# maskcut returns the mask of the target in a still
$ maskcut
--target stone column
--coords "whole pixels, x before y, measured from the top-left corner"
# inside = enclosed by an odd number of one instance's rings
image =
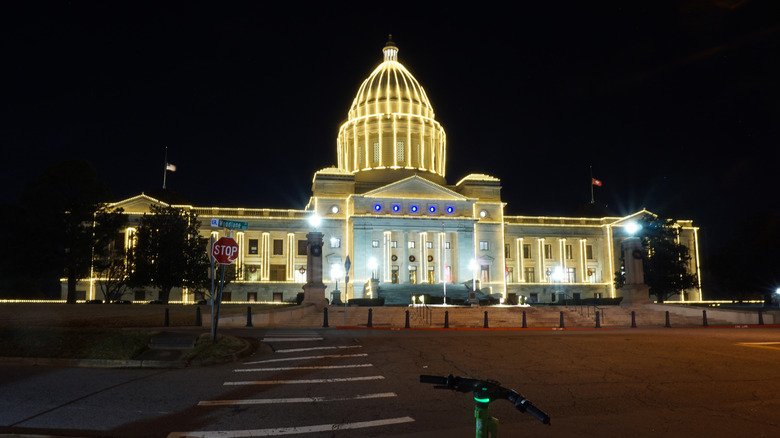
[[[323,234],[319,232],[315,231],[307,234],[307,279],[307,283],[303,286],[304,296],[302,304],[313,304],[319,306],[324,306],[328,303],[325,298],[325,291],[326,287],[322,280],[323,269],[322,258]]]

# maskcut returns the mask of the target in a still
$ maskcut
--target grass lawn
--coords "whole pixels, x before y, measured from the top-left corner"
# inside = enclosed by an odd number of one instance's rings
[[[167,328],[163,328],[166,307],[169,312],[170,327],[195,327],[197,307],[200,307],[204,331],[209,331],[211,306],[180,305],[108,304],[58,304],[0,303],[0,357],[34,357],[88,359],[130,360],[145,350],[151,338]],[[207,333],[199,337],[196,347],[188,353],[187,359],[204,359],[234,353],[245,346],[242,340],[228,336],[218,336],[218,343],[213,345],[211,335]],[[246,315],[247,305],[223,305],[219,316]],[[252,310],[263,310],[273,306],[255,305]]]
[[[1,327],[0,332],[0,356],[11,357],[37,357],[87,359],[105,359],[128,360],[133,358],[144,350],[152,337],[159,332],[148,330],[134,330],[87,328],[80,329],[74,328],[39,327]]]

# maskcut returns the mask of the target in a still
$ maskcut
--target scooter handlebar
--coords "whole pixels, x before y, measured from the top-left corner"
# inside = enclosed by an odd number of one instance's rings
[[[447,377],[442,376],[424,375],[420,375],[420,383],[426,383],[442,385],[447,385],[448,381]]]
[[[513,390],[501,387],[498,382],[492,381],[483,381],[466,378],[458,377],[451,375],[446,376],[420,375],[420,383],[426,383],[435,384],[437,389],[449,389],[461,392],[468,392],[484,386],[493,387],[491,401],[499,398],[503,398],[509,401],[521,412],[527,412],[544,424],[550,425],[550,416],[532,404],[520,394]]]

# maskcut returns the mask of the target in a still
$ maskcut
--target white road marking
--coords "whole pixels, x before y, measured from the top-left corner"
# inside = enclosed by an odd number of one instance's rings
[[[363,377],[333,378],[323,379],[313,379],[291,380],[271,380],[249,381],[244,381],[226,382],[222,385],[227,386],[256,385],[294,384],[332,383],[357,381],[376,380],[381,380],[385,378],[382,376],[365,376]]]
[[[374,364],[355,364],[351,365],[344,365],[322,366],[310,366],[288,367],[266,368],[258,368],[238,369],[232,370],[235,372],[254,372],[277,371],[304,370],[338,369],[356,368],[365,367],[372,367]]]
[[[274,404],[291,403],[300,403],[323,402],[340,401],[359,400],[381,398],[395,397],[398,395],[392,392],[384,393],[365,394],[348,397],[309,397],[289,398],[267,399],[224,400],[202,401],[197,404],[200,406],[219,406],[242,405]]]
[[[361,348],[361,345],[355,345],[353,346],[335,346],[313,347],[308,348],[288,349],[280,349],[275,351],[275,353],[281,353],[300,352],[318,350],[340,349],[355,348]]]
[[[300,360],[315,359],[330,358],[339,358],[360,357],[364,357],[368,355],[364,353],[359,354],[341,355],[330,355],[310,356],[294,357],[290,358],[270,359],[260,361],[248,362],[244,363],[244,365],[252,365],[266,363],[278,362]]]
[[[320,432],[330,432],[340,430],[356,429],[406,423],[415,421],[412,417],[401,417],[361,422],[337,424],[329,424],[295,427],[247,430],[225,431],[179,432],[174,432],[168,435],[168,438],[229,438],[275,436]]]

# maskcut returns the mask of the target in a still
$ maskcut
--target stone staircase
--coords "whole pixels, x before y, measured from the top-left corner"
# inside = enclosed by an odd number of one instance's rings
[[[416,295],[427,294],[433,297],[443,298],[443,285],[439,284],[402,284],[380,283],[378,287],[378,296],[385,298],[385,306],[406,305],[411,304],[411,296]],[[468,297],[470,289],[464,284],[447,284],[447,296],[448,300],[461,300],[465,301]],[[484,299],[489,298],[477,290],[477,299]]]

